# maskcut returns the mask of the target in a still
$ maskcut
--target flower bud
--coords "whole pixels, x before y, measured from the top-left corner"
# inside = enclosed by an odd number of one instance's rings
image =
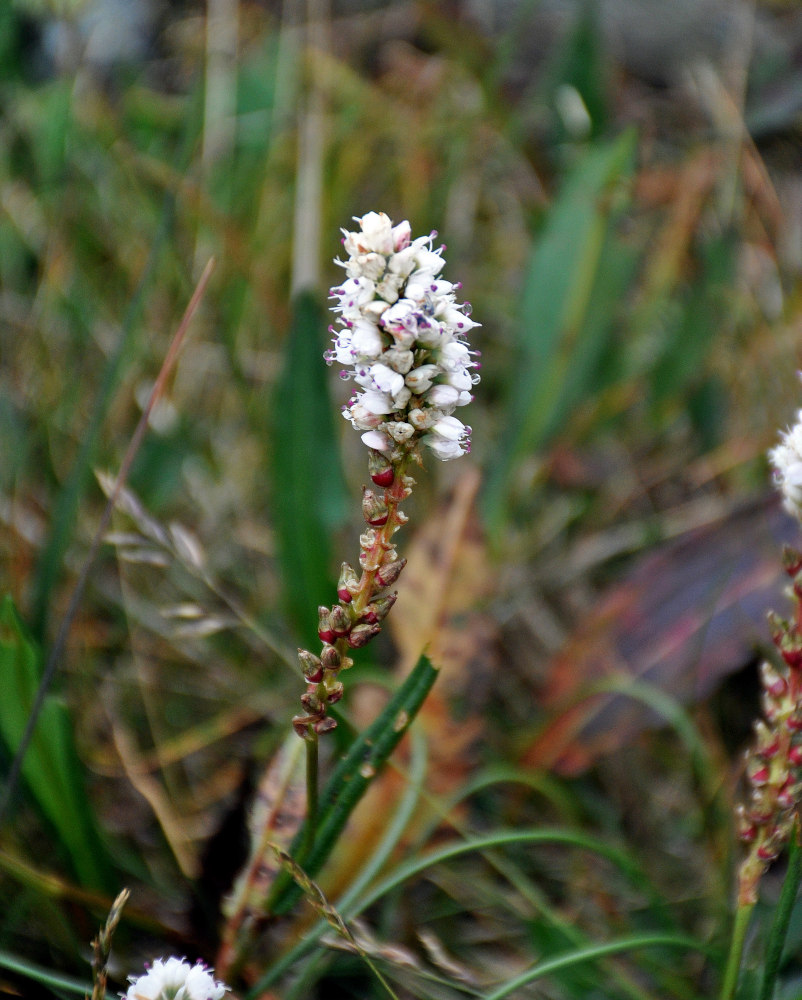
[[[309,716],[301,716],[300,715],[293,717],[292,722],[293,727],[297,735],[310,742],[313,738],[309,731],[309,726],[314,720]]]
[[[346,635],[351,629],[353,623],[351,618],[348,613],[342,605],[335,605],[329,613],[329,618],[330,628],[336,638]],[[330,642],[332,640],[323,640]]]
[[[318,634],[322,642],[327,643],[333,642],[337,638],[336,634],[332,628],[330,620],[330,609],[324,606],[319,606],[318,611],[319,619]]]
[[[754,761],[750,761],[747,767],[747,771],[750,782],[757,787],[767,784],[770,776],[770,771],[767,765],[761,765]]]
[[[380,566],[376,573],[375,579],[383,588],[392,585],[398,578],[403,569],[406,564],[406,559],[399,559]]]
[[[388,461],[387,457],[378,451],[371,449],[369,452],[368,463],[369,473],[373,482],[380,487],[387,488],[391,486],[395,477],[395,472],[393,467]]]
[[[321,662],[323,667],[327,670],[336,670],[340,668],[341,664],[341,656],[338,650],[332,645],[325,645],[322,650],[321,655]]]
[[[362,507],[363,516],[366,522],[372,526],[380,526],[386,524],[389,514],[387,506],[383,500],[376,496],[376,494],[371,490],[363,488]]]
[[[802,569],[802,554],[787,546],[783,549],[782,557],[783,567],[788,575],[792,577],[796,576]]]
[[[775,757],[779,750],[780,743],[777,733],[770,730],[764,721],[758,721],[755,725],[756,744],[755,753],[765,760],[769,760]]]
[[[397,599],[397,593],[392,593],[376,600],[368,604],[361,618],[362,622],[374,623],[382,621],[387,615]]]
[[[309,683],[318,683],[323,677],[323,665],[320,658],[319,658],[307,650],[299,649],[298,654],[304,677]]]
[[[359,584],[358,578],[352,567],[347,563],[343,561],[337,588],[338,599],[346,603],[350,603],[354,593],[358,590]]]
[[[326,700],[329,704],[333,704],[341,700],[344,692],[344,685],[340,682],[335,682],[327,691],[326,696]]]
[[[788,685],[786,680],[767,662],[763,662],[760,669],[762,684],[766,693],[774,699],[782,697],[787,693]]]
[[[348,644],[353,648],[360,648],[367,644],[371,639],[382,630],[379,624],[362,623],[355,626],[351,631],[347,637]]]
[[[328,716],[320,719],[313,724],[314,731],[319,735],[332,731],[338,726],[336,720]]]
[[[323,703],[317,692],[317,685],[312,685],[301,697],[301,702],[306,711],[313,715],[320,714],[323,708]]]

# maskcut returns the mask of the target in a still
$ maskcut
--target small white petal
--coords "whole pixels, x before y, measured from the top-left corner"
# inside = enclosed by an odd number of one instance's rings
[[[444,438],[455,441],[465,434],[466,428],[464,424],[457,418],[452,416],[444,416],[435,423],[433,427],[433,432],[438,435]]]
[[[390,438],[386,433],[377,430],[373,430],[362,434],[361,438],[367,447],[380,452],[388,452],[392,450],[392,442]]]
[[[404,387],[404,376],[390,368],[390,367],[381,363],[376,363],[370,367],[370,375],[376,388],[383,392],[387,392],[394,396]]]
[[[451,385],[443,384],[438,384],[433,386],[426,394],[426,399],[427,403],[442,410],[449,411],[459,405],[460,391]]]
[[[395,408],[389,396],[385,393],[371,390],[367,390],[359,396],[358,401],[367,411],[373,414],[387,414],[392,412]]]
[[[434,364],[425,364],[409,372],[406,376],[405,382],[408,387],[413,393],[420,394],[431,388],[433,379],[439,374],[440,370],[438,366]]]

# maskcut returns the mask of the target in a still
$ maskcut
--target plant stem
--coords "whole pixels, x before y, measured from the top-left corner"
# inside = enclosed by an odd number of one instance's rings
[[[727,964],[720,994],[718,1000],[731,1000],[735,993],[744,947],[746,934],[752,912],[754,908],[755,903],[740,903],[736,910]]]
[[[306,754],[306,796],[307,796],[305,833],[299,857],[300,864],[311,852],[314,845],[317,828],[319,790],[318,786],[319,756],[319,739],[312,726],[309,726],[309,738],[305,740]]]

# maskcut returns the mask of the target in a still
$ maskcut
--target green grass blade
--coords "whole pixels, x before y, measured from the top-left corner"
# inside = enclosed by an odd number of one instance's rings
[[[585,357],[598,355],[611,329],[620,292],[610,296],[611,281],[616,288],[627,279],[632,269],[610,270],[611,279],[599,280],[601,269],[619,268],[614,255],[605,252],[612,230],[616,190],[632,171],[634,134],[626,133],[613,143],[593,145],[567,178],[549,214],[532,256],[524,290],[520,317],[521,339],[515,377],[502,425],[507,429],[490,471],[483,499],[484,513],[491,531],[498,530],[507,512],[509,483],[519,458],[541,448],[569,400],[579,394],[577,360],[583,368],[583,381],[593,374],[585,367]],[[605,297],[597,305],[593,295]]]
[[[91,812],[82,779],[81,767],[75,747],[70,717],[67,708],[57,697],[50,695],[45,700],[32,741],[23,763],[22,773],[37,807],[57,834],[72,863],[75,874],[83,887],[103,891],[112,889],[111,868]],[[6,596],[0,605],[0,689],[4,693],[0,703],[0,738],[13,756],[22,737],[39,684],[40,666],[38,650],[27,635],[10,597]]]
[[[317,606],[331,601],[334,589],[329,542],[333,528],[342,523],[347,509],[346,493],[340,467],[328,373],[322,357],[326,340],[327,320],[315,295],[302,291],[294,302],[293,317],[286,345],[284,366],[276,391],[272,459],[273,505],[286,608],[305,645],[317,640]]]
[[[799,843],[799,826],[797,822],[791,834],[788,861],[788,867],[781,894],[774,913],[774,918],[766,947],[766,957],[760,991],[758,1000],[771,1000],[774,994],[774,988],[781,962],[792,913],[802,879],[802,848]]]
[[[88,423],[81,436],[81,443],[66,480],[58,495],[50,520],[49,534],[40,553],[34,576],[31,623],[34,636],[43,646],[46,642],[52,593],[59,581],[64,563],[64,556],[72,538],[78,511],[93,475],[102,428],[121,378],[124,365],[131,352],[134,337],[144,305],[146,292],[159,270],[160,261],[174,224],[176,195],[169,191],[163,198],[159,227],[153,239],[144,269],[121,322],[119,337],[106,362],[92,407]],[[180,168],[187,168],[194,147],[200,122],[200,102],[196,99],[189,111],[182,149],[179,155]]]
[[[313,847],[303,859],[303,868],[311,878],[316,876],[333,850],[348,819],[375,776],[395,749],[419,711],[438,675],[428,658],[422,656],[415,667],[378,717],[354,742],[348,752],[335,769],[324,790],[319,803],[318,828]],[[271,901],[270,912],[276,914],[286,912],[299,898],[297,889],[291,885],[277,883],[275,898]],[[291,853],[295,856],[303,844],[305,833],[302,828],[292,846]]]
[[[654,934],[656,935],[637,935],[604,944],[590,946],[538,963],[492,992],[485,995],[483,1000],[502,1000],[516,990],[546,976],[571,967],[607,956],[647,948],[667,948],[698,952],[705,952],[706,948],[699,940],[683,936]]]
[[[63,991],[85,997],[90,995],[92,991],[92,984],[70,977],[55,973],[38,965],[20,959],[4,951],[0,951],[0,968],[22,975],[31,980],[53,989]]]
[[[370,859],[360,871],[338,903],[340,907],[346,908],[354,902],[381,870],[398,844],[409,823],[416,806],[420,799],[426,774],[427,752],[425,737],[418,731],[412,730],[412,757],[408,783],[403,797],[387,826],[385,833]]]
[[[337,907],[345,919],[353,919],[386,895],[429,868],[455,857],[514,844],[562,844],[591,851],[605,858],[616,866],[635,884],[642,886],[642,874],[625,853],[596,838],[576,831],[539,829],[535,830],[503,830],[453,843],[401,864],[381,882],[347,908],[338,901]],[[318,941],[328,926],[325,921],[319,921],[298,944],[268,969],[247,995],[245,1000],[255,1000],[297,962],[319,947]],[[664,940],[680,940],[669,935]],[[698,949],[698,943],[693,944]]]

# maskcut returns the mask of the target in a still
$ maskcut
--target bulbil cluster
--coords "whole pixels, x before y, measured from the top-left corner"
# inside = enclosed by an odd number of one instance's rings
[[[802,554],[787,550],[784,559],[785,569],[793,581],[792,591],[796,609],[795,620],[790,622],[772,614],[773,641],[779,654],[779,664],[764,663],[761,668],[763,718],[755,724],[755,742],[746,759],[746,775],[750,788],[749,801],[736,808],[736,819],[739,837],[750,847],[739,873],[739,904],[750,905],[756,902],[760,878],[788,841],[798,810],[802,788],[802,615]]]
[[[398,578],[407,560],[399,558],[391,537],[407,520],[398,505],[410,494],[414,481],[403,473],[403,465],[393,466],[380,452],[370,450],[369,461],[372,483],[382,491],[363,488],[362,509],[367,528],[360,537],[360,577],[348,563],[343,562],[337,588],[338,604],[318,608],[318,634],[323,645],[319,656],[299,649],[299,659],[308,688],[300,699],[305,713],[293,717],[294,730],[303,738],[310,739],[336,728],[336,721],[328,714],[328,707],[341,699],[344,689],[338,673],[354,664],[349,651],[363,647],[380,632],[382,622],[395,602],[397,594],[388,590]]]

